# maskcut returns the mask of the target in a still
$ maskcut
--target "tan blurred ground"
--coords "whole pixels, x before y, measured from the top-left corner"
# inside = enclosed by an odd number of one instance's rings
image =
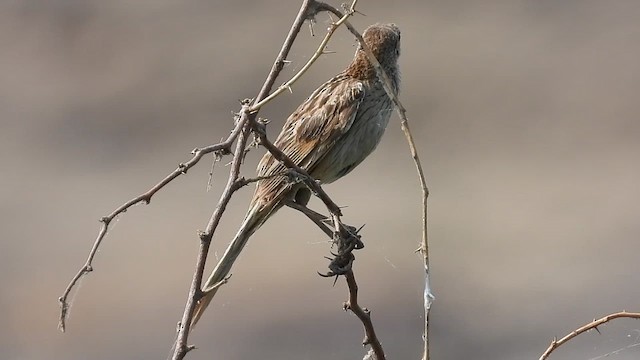
[[[640,1],[516,1],[409,1],[394,5],[387,1],[360,1],[359,28],[374,22],[397,22],[403,31],[403,100],[410,117],[431,187],[430,232],[434,290],[437,296],[432,315],[433,359],[536,359],[553,336],[563,334],[594,317],[623,309],[639,311],[640,200],[640,65]],[[97,219],[150,186],[185,159],[192,148],[215,142],[227,134],[239,99],[255,95],[299,6],[265,2],[52,0],[0,2],[0,158],[3,168],[0,183],[0,284],[0,359],[163,359],[167,354],[186,296],[197,249],[196,230],[204,227],[218,197],[219,186],[205,193],[209,159],[154,197],[151,206],[136,206],[116,223],[94,264],[96,271],[82,283],[65,336],[57,332],[57,297],[83,261],[98,230]],[[361,327],[354,317],[339,310],[346,294],[342,280],[334,287],[315,273],[325,268],[329,248],[321,233],[297,214],[285,209],[256,234],[237,266],[232,282],[223,289],[191,340],[200,347],[188,359],[361,359]],[[363,232],[367,247],[357,254],[356,268],[364,305],[369,306],[390,359],[417,359],[421,345],[421,274],[419,258],[413,254],[420,237],[418,184],[397,121],[393,121],[378,151],[349,177],[327,189],[339,204],[347,205],[345,222],[367,225]],[[260,113],[273,121],[269,133],[276,134],[286,115],[320,83],[344,67],[354,52],[352,37],[343,29],[329,47],[338,53],[324,57],[294,89]],[[572,343],[553,359],[589,359],[637,342],[639,322],[621,320]],[[241,220],[251,191],[247,189],[234,200],[214,241],[220,252]],[[304,32],[291,56],[287,76],[302,66],[319,40]],[[614,359],[640,359],[640,346],[620,352]],[[223,182],[227,168],[219,164],[215,173],[216,186]],[[246,174],[251,175],[260,151],[252,155]],[[320,16],[315,32],[322,33],[328,18]]]

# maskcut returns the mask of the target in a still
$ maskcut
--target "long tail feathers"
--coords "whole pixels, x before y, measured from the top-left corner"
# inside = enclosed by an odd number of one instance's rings
[[[199,320],[207,307],[215,295],[218,289],[210,289],[215,285],[226,278],[228,276],[235,261],[253,233],[258,230],[267,219],[272,212],[272,209],[253,205],[248,212],[236,235],[229,245],[210,276],[202,288],[205,294],[197,303],[194,312],[193,320],[191,326],[193,328]]]

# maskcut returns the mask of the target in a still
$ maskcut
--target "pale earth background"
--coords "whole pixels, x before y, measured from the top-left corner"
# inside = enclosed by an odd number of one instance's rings
[[[157,195],[149,206],[137,206],[119,220],[95,260],[95,272],[85,279],[74,303],[67,335],[57,332],[58,296],[84,260],[98,229],[97,219],[158,181],[188,156],[191,149],[218,141],[229,132],[239,99],[255,96],[299,7],[299,2],[125,1],[5,1],[0,4],[0,159],[3,165],[0,193],[2,247],[0,251],[0,351],[2,359],[163,359],[167,354],[186,298],[198,244],[196,230],[205,227],[229,168],[216,167],[213,190],[205,192],[210,157]],[[374,22],[396,22],[402,28],[402,99],[407,109],[430,184],[430,232],[434,290],[437,297],[432,314],[433,359],[537,359],[554,335],[560,336],[595,317],[619,310],[639,311],[640,193],[640,66],[640,1],[512,1],[361,1],[358,8],[368,16],[352,20],[361,29]],[[188,359],[361,359],[361,323],[340,308],[347,294],[342,280],[335,286],[315,273],[326,269],[329,247],[322,233],[297,213],[284,209],[255,235],[236,266],[231,283],[224,287],[190,340],[200,347]],[[349,177],[325,189],[345,210],[345,222],[364,227],[365,249],[358,252],[355,265],[363,305],[373,309],[373,319],[390,359],[417,359],[421,350],[421,259],[413,253],[420,239],[419,186],[395,115],[378,150]],[[287,115],[319,84],[345,67],[354,52],[352,36],[341,29],[329,47],[337,53],[323,57],[294,88],[260,113],[271,120],[268,133],[275,137]],[[640,322],[620,319],[567,345],[552,359],[589,359],[638,342]],[[241,221],[252,190],[247,188],[235,197],[214,240],[219,253]],[[305,29],[291,55],[287,75],[300,68],[320,40]],[[640,345],[609,359],[640,359]],[[251,176],[262,149],[252,152],[244,175]],[[321,15],[315,30],[320,36],[329,22]],[[311,207],[323,209],[317,199]]]

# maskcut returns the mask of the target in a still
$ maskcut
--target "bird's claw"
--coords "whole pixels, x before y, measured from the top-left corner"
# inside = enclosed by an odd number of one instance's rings
[[[330,260],[329,269],[328,273],[317,273],[323,277],[336,277],[343,275],[352,270],[353,262],[356,257],[352,254],[353,250],[358,250],[364,248],[364,244],[359,233],[362,227],[358,228],[341,223],[338,219],[337,231],[334,231],[332,242],[332,248],[335,244],[337,251],[331,251],[330,254],[334,257],[324,257]]]
[[[326,257],[330,262],[329,266],[329,271],[325,273],[318,272],[319,275],[323,277],[337,277],[351,271],[353,263],[355,257],[350,251],[342,255],[336,254],[332,252],[334,258]]]

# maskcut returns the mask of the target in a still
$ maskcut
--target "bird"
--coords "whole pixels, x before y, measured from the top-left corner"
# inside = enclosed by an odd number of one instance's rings
[[[351,62],[345,69],[316,89],[287,119],[273,144],[320,184],[329,184],[348,174],[374,151],[381,139],[394,109],[393,101],[388,95],[363,49],[359,45]],[[195,326],[218,290],[214,286],[224,280],[230,272],[232,265],[252,235],[264,224],[266,220],[290,200],[306,206],[312,194],[304,184],[291,181],[290,176],[285,175],[287,168],[268,151],[258,164],[257,173],[259,180],[245,217],[237,233],[203,287],[202,297],[196,302],[191,325]],[[398,95],[400,83],[398,60],[400,55],[400,29],[394,24],[375,24],[366,28],[363,34],[364,42],[372,52],[391,81],[392,90]]]

